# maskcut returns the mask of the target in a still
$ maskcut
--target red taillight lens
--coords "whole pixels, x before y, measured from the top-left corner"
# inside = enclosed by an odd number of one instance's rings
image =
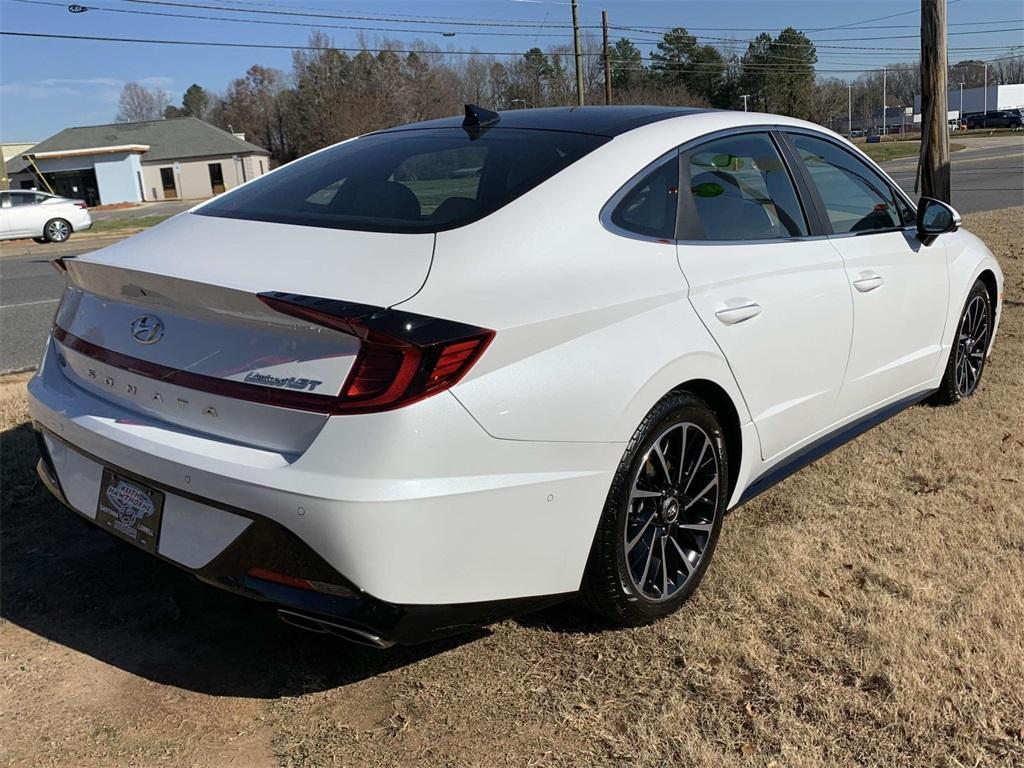
[[[339,414],[374,412],[402,407],[449,388],[459,381],[479,358],[495,335],[493,331],[475,326],[389,309],[319,298],[280,293],[259,294],[259,299],[276,311],[355,336],[361,340],[360,350],[332,412]]]
[[[75,203],[76,207],[78,207],[82,209],[87,209],[87,204],[83,201],[79,201]]]

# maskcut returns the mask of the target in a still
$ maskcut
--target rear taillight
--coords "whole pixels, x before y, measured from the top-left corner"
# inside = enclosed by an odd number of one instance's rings
[[[82,201],[77,201],[74,203],[76,207],[78,207],[82,209],[87,209],[88,206],[87,206],[86,202]]]
[[[479,358],[494,336],[494,331],[466,324],[390,309],[334,300],[283,293],[259,293],[260,300],[278,312],[357,337],[361,342],[358,354],[332,412],[338,414],[362,413],[394,409],[413,403],[449,388],[459,381]]]

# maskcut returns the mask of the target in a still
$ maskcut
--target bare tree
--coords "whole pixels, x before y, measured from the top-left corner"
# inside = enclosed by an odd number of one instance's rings
[[[130,82],[125,84],[120,95],[118,112],[116,118],[116,122],[125,123],[161,119],[170,101],[168,94],[162,88],[156,87],[150,90],[136,82]]]

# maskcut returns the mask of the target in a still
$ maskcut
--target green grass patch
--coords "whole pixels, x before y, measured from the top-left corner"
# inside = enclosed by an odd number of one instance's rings
[[[858,142],[858,148],[878,163],[901,158],[917,156],[920,152],[920,141],[889,141],[884,143],[869,144]],[[950,153],[964,149],[963,145],[950,142]]]
[[[411,189],[420,201],[422,215],[430,215],[442,202],[451,197],[462,197],[475,199],[480,178],[473,177],[427,180],[403,181],[402,184]]]
[[[90,231],[95,233],[98,232],[107,232],[131,229],[142,229],[154,226],[169,218],[169,215],[152,215],[148,216],[130,218],[110,219],[94,221]]]

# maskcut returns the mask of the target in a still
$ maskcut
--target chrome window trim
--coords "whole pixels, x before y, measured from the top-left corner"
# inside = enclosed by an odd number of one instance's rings
[[[692,240],[676,239],[669,241],[629,231],[615,225],[611,220],[612,211],[642,178],[664,162],[704,143],[733,135],[762,132],[800,133],[829,142],[861,161],[865,162],[886,181],[894,193],[916,214],[917,206],[895,181],[871,159],[851,145],[828,134],[812,128],[771,123],[764,123],[717,130],[689,140],[664,153],[631,177],[603,206],[599,215],[600,224],[610,233],[630,239],[661,244],[672,241],[677,245],[750,245],[806,242],[819,240],[869,236],[894,232],[916,232],[916,222],[896,227],[852,233],[833,233],[822,235],[809,234],[805,236],[754,240]],[[806,209],[807,205],[797,188],[798,201]]]
[[[617,205],[646,174],[654,170],[659,164],[705,143],[735,135],[750,133],[764,133],[769,135],[775,131],[784,131],[786,126],[774,123],[760,123],[717,130],[689,140],[661,155],[628,180],[603,206],[599,215],[599,221],[606,230],[613,234],[631,239],[662,244],[673,242],[678,245],[715,244],[727,245],[801,242],[826,238],[826,235],[811,235],[761,240],[685,240],[675,239],[669,240],[643,235],[623,229],[611,221],[611,213]],[[802,200],[798,186],[794,183],[794,191],[806,217],[807,203]],[[810,135],[828,137],[809,129],[803,129]],[[789,172],[788,164],[781,151],[777,149],[783,162]]]

